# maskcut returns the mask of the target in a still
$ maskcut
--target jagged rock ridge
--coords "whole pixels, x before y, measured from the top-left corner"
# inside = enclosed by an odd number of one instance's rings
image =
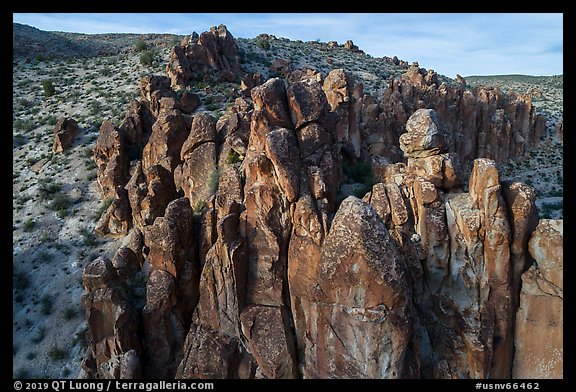
[[[520,353],[541,350],[527,342],[529,308],[551,301],[561,308],[561,282],[545,272],[535,278],[528,247],[539,265],[549,260],[541,246],[554,253],[562,239],[544,244],[535,231],[534,198],[528,185],[500,182],[496,162],[523,154],[538,141],[543,119],[534,117],[530,101],[491,90],[466,91],[460,87],[438,85],[436,74],[412,65],[401,80],[393,80],[381,101],[362,93],[362,86],[343,70],[334,70],[324,78],[319,73],[296,70],[285,79],[273,78],[259,85],[253,77],[247,99],[240,98],[217,120],[202,112],[188,117],[171,86],[184,86],[191,77],[228,77],[241,71],[234,63],[234,40],[223,25],[173,49],[168,77],[146,77],[141,83],[141,102],[135,102],[120,128],[104,122],[94,154],[102,195],[115,197],[101,226],[101,234],[130,235],[130,246],[119,249],[113,261],[98,259],[86,267],[84,305],[91,339],[83,365],[86,377],[215,378],[507,378],[511,376],[562,376],[556,356],[536,370]],[[337,195],[344,181],[344,167],[360,161],[370,162],[379,179],[362,199],[351,196],[340,202]],[[142,272],[147,276],[145,304],[130,303],[129,286]],[[520,283],[531,279],[552,282],[553,293],[520,292]],[[561,322],[551,329],[561,336]]]

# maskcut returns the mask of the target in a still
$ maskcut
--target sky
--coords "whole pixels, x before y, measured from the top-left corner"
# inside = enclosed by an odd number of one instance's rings
[[[335,41],[341,44],[350,39],[361,49],[374,57],[395,56],[409,62],[418,61],[420,66],[454,78],[457,73],[463,76],[472,75],[518,74],[537,75],[557,75],[563,73],[563,15],[558,13],[492,13],[446,14],[438,13],[416,14],[363,14],[359,13],[343,14],[330,13],[318,14],[281,13],[207,14],[112,14],[45,14],[13,14],[13,21],[33,26],[42,30],[87,33],[160,33],[189,34],[193,31],[200,33],[215,25],[224,24],[235,37],[253,38],[262,32],[294,40],[311,41],[319,39],[324,42]]]

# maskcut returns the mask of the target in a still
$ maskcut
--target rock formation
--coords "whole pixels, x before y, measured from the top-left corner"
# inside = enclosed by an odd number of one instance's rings
[[[107,120],[101,125],[99,135],[93,152],[98,171],[97,177],[103,198],[115,197],[116,186],[123,186],[127,180],[129,163],[125,148],[125,141],[121,134],[111,122]]]
[[[363,86],[344,70],[335,69],[325,77],[313,70],[285,70],[284,77],[261,82],[256,74],[243,79],[244,98],[238,98],[217,120],[207,113],[193,113],[192,97],[177,96],[170,86],[185,86],[191,79],[226,80],[240,71],[233,38],[223,25],[173,48],[166,77],[144,77],[139,102],[134,102],[119,129],[105,121],[94,152],[102,195],[116,198],[97,226],[99,234],[132,236],[110,261],[101,257],[85,268],[83,301],[89,328],[89,346],[83,366],[88,377],[235,378],[470,378],[561,377],[562,331],[561,222],[537,221],[534,190],[521,182],[500,182],[497,162],[521,155],[538,141],[542,125],[528,98],[484,89],[467,92],[462,81],[456,87],[440,83],[437,73],[412,65],[402,77],[391,81],[380,102],[363,92]],[[361,195],[345,197],[349,168],[359,162],[374,172]],[[145,282],[145,300],[132,304],[128,297],[137,275]],[[549,341],[535,337],[542,329],[549,333]]]
[[[83,274],[83,282],[86,292],[82,297],[88,329],[86,336],[89,346],[82,364],[83,369],[89,378],[139,378],[141,374],[141,364],[140,360],[142,353],[140,340],[138,334],[139,315],[133,307],[126,292],[126,281],[118,275],[118,271],[108,258],[98,258],[86,267]]]
[[[70,118],[66,117],[61,117],[57,122],[55,126],[53,131],[54,135],[54,143],[52,149],[53,153],[61,153],[65,150],[69,148],[72,144],[76,136],[79,134],[80,130],[76,121]]]
[[[202,80],[207,81],[212,80],[217,81],[224,80],[229,82],[234,81],[241,71],[236,44],[232,35],[223,24],[216,27],[211,27],[210,31],[202,33],[196,42],[191,42],[187,45],[174,47],[170,54],[170,61],[166,68],[166,72],[171,81],[171,86],[187,86],[190,80]]]
[[[545,378],[563,378],[563,222],[559,220],[550,220],[542,219],[531,236],[528,250],[537,263],[522,275],[522,287],[520,295],[520,304],[516,318],[515,351],[512,377],[517,378],[528,378],[532,379]]]

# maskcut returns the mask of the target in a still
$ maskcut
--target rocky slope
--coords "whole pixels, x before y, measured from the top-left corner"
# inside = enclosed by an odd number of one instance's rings
[[[198,36],[187,37],[170,52],[165,76],[151,74],[140,79],[139,99],[128,104],[122,121],[103,121],[93,151],[97,180],[89,200],[79,200],[79,208],[93,206],[97,194],[112,201],[94,226],[98,234],[117,240],[100,243],[101,255],[74,255],[76,272],[84,265],[82,303],[88,330],[81,376],[103,378],[161,377],[198,378],[442,378],[561,377],[561,354],[533,362],[533,353],[543,350],[529,335],[535,331],[531,310],[555,300],[551,318],[561,309],[562,282],[543,272],[550,257],[561,265],[562,221],[538,221],[535,192],[528,185],[499,179],[498,163],[521,157],[536,147],[546,129],[545,119],[537,114],[528,97],[484,88],[468,91],[463,83],[442,83],[437,73],[389,59],[403,74],[388,80],[382,96],[365,94],[361,77],[338,67],[326,73],[285,61],[270,64],[269,74],[254,75],[242,58],[243,46],[222,25]],[[65,150],[74,132],[63,120],[54,132],[58,139],[53,151]],[[350,43],[340,46],[314,43],[323,49],[364,55]],[[213,90],[236,85],[216,103],[230,102],[220,113],[208,107],[221,94]],[[561,320],[550,327],[556,351],[562,348]],[[528,278],[554,282],[551,289],[527,289]],[[292,43],[264,35],[255,41],[288,46]],[[554,236],[554,241],[538,240],[543,235]]]

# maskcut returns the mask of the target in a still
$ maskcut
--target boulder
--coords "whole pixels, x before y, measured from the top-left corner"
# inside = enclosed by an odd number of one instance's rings
[[[132,215],[127,190],[121,186],[116,187],[116,193],[115,197],[110,205],[100,218],[96,225],[95,232],[101,235],[106,235],[114,237],[126,236],[127,235],[132,223]]]
[[[54,135],[54,143],[52,149],[53,153],[61,153],[72,146],[74,140],[79,133],[80,129],[76,121],[70,118],[66,117],[61,117],[57,122],[55,126],[53,131]]]
[[[424,158],[441,153],[446,152],[449,146],[449,141],[448,130],[445,125],[439,118],[434,109],[419,109],[411,115],[406,124],[406,133],[402,134],[399,139],[400,147],[406,156],[413,158]]]
[[[201,104],[198,94],[195,94],[188,91],[184,91],[180,98],[180,102],[179,106],[182,113],[189,114],[193,113]]]

